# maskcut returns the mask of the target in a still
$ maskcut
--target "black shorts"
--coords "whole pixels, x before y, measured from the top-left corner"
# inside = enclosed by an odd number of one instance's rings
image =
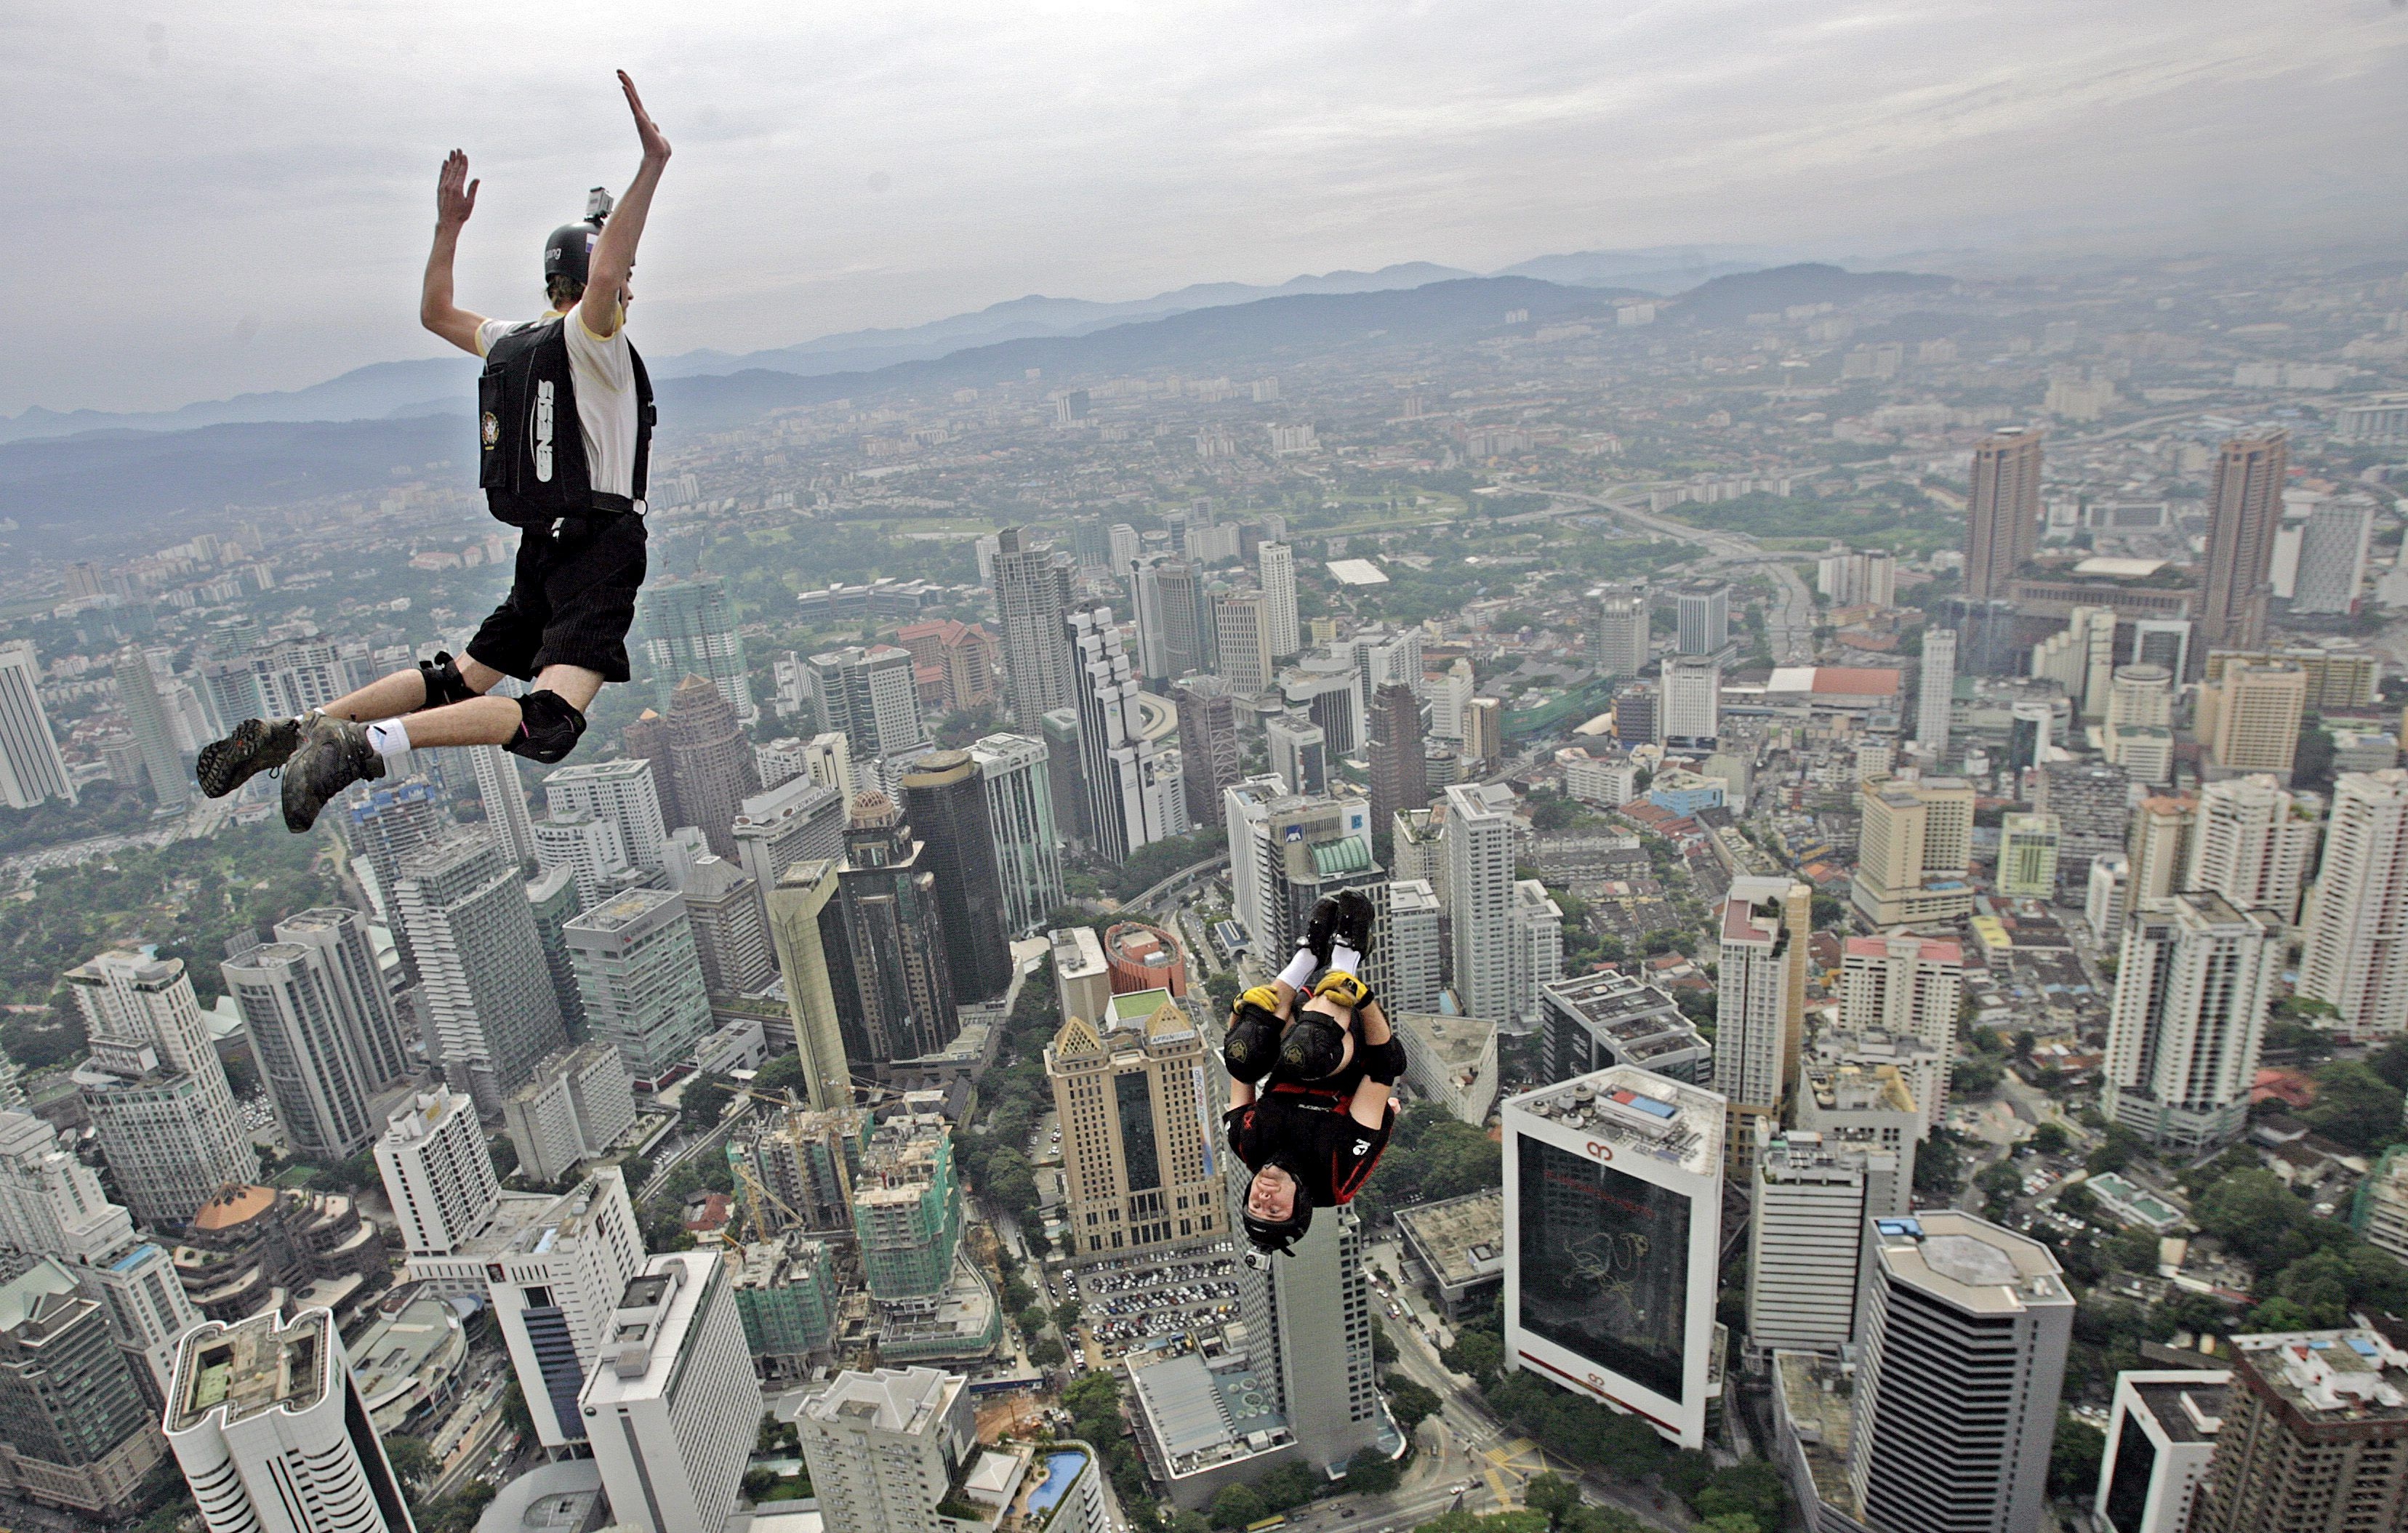
[[[519,550],[512,586],[501,605],[487,618],[466,649],[469,657],[508,676],[531,681],[548,666],[566,665],[596,672],[606,682],[625,682],[631,675],[625,640],[647,569],[645,518],[636,514],[596,513],[565,518],[556,536],[548,524],[525,529]]]

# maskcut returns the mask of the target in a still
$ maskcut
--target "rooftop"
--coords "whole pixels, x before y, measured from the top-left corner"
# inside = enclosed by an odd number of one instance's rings
[[[2225,1396],[2230,1374],[2222,1370],[2198,1370],[2176,1377],[2125,1374],[2141,1405],[2175,1444],[2211,1441],[2220,1426]]]
[[[166,1426],[170,1432],[188,1429],[215,1412],[228,1425],[280,1406],[300,1411],[321,1401],[330,1383],[330,1359],[339,1350],[330,1311],[316,1309],[303,1311],[290,1325],[280,1325],[274,1311],[259,1314],[229,1326],[210,1321],[185,1334],[179,1345]]]
[[[968,1381],[933,1368],[918,1367],[901,1369],[882,1368],[869,1372],[841,1371],[826,1389],[804,1402],[802,1413],[813,1419],[833,1422],[841,1418],[853,1419],[885,1431],[916,1434],[929,1430]]]
[[[1723,1097],[1632,1066],[1619,1065],[1516,1096],[1504,1104],[1509,1122],[1516,1112],[1611,1143],[1615,1152],[1646,1154],[1695,1175],[1713,1175],[1722,1156],[1726,1103]]]
[[[1853,1379],[1833,1361],[1812,1352],[1775,1352],[1772,1361],[1777,1397],[1805,1458],[1818,1499],[1850,1512],[1856,1504],[1848,1482],[1847,1462],[1852,1441]]]
[[[2408,1354],[2392,1347],[2377,1331],[2338,1328],[2334,1330],[2236,1336],[2231,1339],[2232,1353],[2260,1386],[2314,1422],[2408,1422]]]
[[[1292,1440],[1286,1422],[1271,1409],[1268,1387],[1243,1368],[1213,1370],[1198,1356],[1190,1353],[1131,1370],[1134,1398],[1177,1478],[1268,1451]]]
[[[1446,1067],[1475,1067],[1492,1047],[1498,1029],[1494,1022],[1460,1016],[1419,1012],[1399,1014],[1397,1021],[1398,1029],[1409,1032],[1412,1045],[1425,1046]]]
[[[1897,1279],[1968,1311],[1988,1314],[2015,1313],[2036,1306],[2070,1305],[2073,1302],[2055,1256],[2041,1243],[1957,1211],[1938,1209],[1909,1217],[1877,1219],[1874,1223],[1878,1259]]]
[[[1455,1287],[1502,1274],[1504,1264],[1502,1189],[1490,1189],[1462,1196],[1396,1211],[1393,1217],[1422,1257],[1433,1268],[1442,1286]]]

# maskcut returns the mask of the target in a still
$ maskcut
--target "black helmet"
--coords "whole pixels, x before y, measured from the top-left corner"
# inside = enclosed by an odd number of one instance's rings
[[[589,194],[588,213],[581,222],[559,226],[548,236],[543,254],[543,274],[548,285],[554,278],[565,278],[580,285],[587,282],[592,251],[613,204],[607,189],[596,187]]]
[[[1284,1253],[1306,1237],[1312,1221],[1312,1205],[1297,1168],[1283,1156],[1275,1156],[1256,1170],[1256,1175],[1274,1167],[1288,1175],[1295,1188],[1289,1218],[1281,1222],[1263,1219],[1246,1206],[1241,1214],[1241,1225],[1250,1242],[1264,1256]]]
[[[1300,1014],[1283,1039],[1280,1053],[1280,1064],[1291,1078],[1301,1080],[1316,1080],[1334,1074],[1343,1064],[1346,1028],[1325,1013],[1308,1011]]]

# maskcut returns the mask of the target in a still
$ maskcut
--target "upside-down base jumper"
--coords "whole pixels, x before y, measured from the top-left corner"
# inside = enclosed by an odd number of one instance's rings
[[[1240,1213],[1241,1225],[1259,1257],[1287,1251],[1309,1232],[1313,1209],[1346,1205],[1368,1181],[1394,1129],[1393,1086],[1405,1068],[1405,1055],[1369,988],[1355,973],[1371,948],[1372,908],[1361,893],[1350,890],[1318,903],[1297,953],[1274,985],[1249,989],[1235,1003],[1224,1053],[1232,1080],[1226,1124],[1230,1148],[1253,1172]],[[1309,993],[1303,988],[1318,968],[1327,970]]]
[[[487,363],[480,383],[480,481],[494,517],[523,530],[510,592],[470,641],[461,662],[443,652],[295,719],[246,719],[199,752],[196,776],[205,794],[222,797],[260,772],[281,769],[282,816],[292,832],[308,831],[327,802],[352,783],[384,777],[388,762],[414,749],[493,744],[549,765],[566,757],[586,727],[585,711],[603,684],[629,679],[625,640],[646,570],[645,478],[654,414],[650,380],[625,332],[635,255],[669,147],[623,71],[618,77],[641,142],[641,164],[614,211],[607,191],[595,189],[585,221],[555,229],[543,249],[548,313],[528,322],[486,319],[453,304],[452,258],[478,193],[464,153],[452,151],[437,177],[437,222],[423,286],[421,318],[426,328]],[[532,684],[521,697],[487,695],[506,676]]]

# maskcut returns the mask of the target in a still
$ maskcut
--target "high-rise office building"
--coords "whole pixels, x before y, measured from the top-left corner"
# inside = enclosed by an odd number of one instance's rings
[[[1303,648],[1298,620],[1293,548],[1283,543],[1265,542],[1258,547],[1258,579],[1266,599],[1273,659],[1283,659],[1299,652]]]
[[[2311,511],[2301,531],[2291,610],[2296,614],[2346,614],[2355,610],[2367,566],[2374,508],[2371,501],[2351,497],[2327,500]]]
[[[2317,1330],[2295,1333],[2233,1336],[2228,1347],[2232,1377],[2229,1388],[2201,1401],[2218,1423],[2212,1454],[2186,1527],[2200,1533],[2345,1533],[2351,1529],[2398,1526],[2408,1511],[2408,1480],[2400,1468],[2408,1441],[2408,1357],[2384,1333],[2373,1330]]]
[[[2116,1377],[2101,1469],[2092,1511],[2093,1526],[2117,1533],[2182,1533],[2189,1527],[2200,1487],[2214,1459],[2231,1373],[2228,1369],[2121,1370]]]
[[[1974,1533],[2024,1533],[2042,1525],[2063,1370],[2071,1338],[2074,1300],[2048,1247],[1960,1211],[1945,1210],[1870,1221],[1848,1480],[1856,1519],[1872,1533],[1927,1533],[1941,1528]]]
[[[852,982],[837,981],[834,999],[844,1028],[844,1053],[856,1068],[916,1058],[938,1052],[953,1040],[959,1028],[947,934],[924,846],[884,795],[871,789],[853,799],[845,864],[837,875],[842,953],[824,943],[831,973],[842,963]]]
[[[683,893],[707,989],[712,995],[749,996],[770,984],[777,975],[765,917],[766,904],[758,884],[738,866],[714,856],[697,859]]]
[[[1662,669],[1662,736],[1665,740],[1711,744],[1720,736],[1721,663],[1716,657],[1683,655],[1668,658]]]
[[[112,1522],[130,1513],[151,1469],[167,1452],[156,1414],[146,1399],[134,1364],[117,1345],[102,1306],[83,1293],[75,1270],[46,1255],[0,1287],[0,1419],[7,1425],[0,1442],[0,1489],[49,1506]]]
[[[566,881],[570,917],[599,903],[609,893],[647,878],[629,865],[617,826],[584,810],[562,809],[533,824],[539,881]]]
[[[1105,860],[1118,865],[1144,845],[1188,832],[1182,769],[1177,750],[1168,739],[1146,739],[1137,699],[1140,689],[1108,608],[1088,608],[1070,613],[1065,621],[1076,662],[1080,773],[1083,780],[1095,849]]]
[[[713,852],[725,859],[738,857],[732,828],[741,805],[761,789],[757,762],[752,744],[743,732],[733,705],[715,687],[700,677],[688,676],[675,687],[666,723],[683,824],[700,827]]]
[[[1047,751],[1047,788],[1057,830],[1066,842],[1083,848],[1094,845],[1094,832],[1088,817],[1089,809],[1082,765],[1082,738],[1079,711],[1066,709],[1047,712],[1040,720],[1039,732]]]
[[[946,954],[956,1002],[979,1002],[1002,995],[1010,983],[1012,971],[1004,899],[986,796],[978,763],[968,751],[946,751],[921,757],[902,781],[905,817],[924,846],[924,860],[933,878],[933,895],[940,910],[946,941]]]
[[[1070,603],[1070,569],[1067,561],[1056,559],[1050,543],[1025,541],[1023,528],[1014,526],[999,531],[993,575],[1008,701],[1015,718],[1029,725],[1047,711],[1075,704],[1075,661],[1067,645],[1063,621]],[[856,755],[881,753],[860,751],[856,740]]]
[[[589,1377],[608,1360],[609,1321],[646,1260],[634,1209],[618,1168],[598,1168],[516,1235],[507,1249],[492,1255],[486,1291],[539,1440],[548,1450],[588,1441],[589,1428],[579,1399]]]
[[[1931,752],[1935,760],[1944,760],[1948,743],[1956,668],[1956,634],[1949,629],[1926,629],[1918,681],[1914,739]]]
[[[2287,783],[2294,763],[2300,725],[2308,701],[2306,671],[2287,659],[2272,658],[2261,661],[2230,660],[2222,666],[2220,676],[2199,688],[2193,729],[2205,752],[2204,773],[2212,781],[2224,776],[2270,773]]]
[[[1002,896],[1002,911],[1008,937],[1025,936],[1042,927],[1046,917],[1065,901],[1060,846],[1048,776],[1048,747],[1042,740],[1025,735],[995,734],[975,740],[968,750],[978,767]]]
[[[461,828],[403,858],[396,874],[398,914],[419,961],[432,1055],[453,1089],[472,1094],[481,1113],[499,1113],[503,1100],[524,1082],[533,1064],[566,1042],[566,1025],[518,867],[491,833]]]
[[[2315,795],[2294,795],[2268,774],[2206,783],[2199,793],[2186,861],[2186,888],[2214,891],[2241,910],[2271,910],[2286,923],[2297,922],[2308,875],[2315,865],[2321,827],[2320,804]]]
[[[1726,1099],[1730,1119],[1724,1138],[1734,1179],[1747,1175],[1758,1142],[1755,1119],[1777,1120],[1784,1096],[1796,1077],[1801,1052],[1811,919],[1811,886],[1784,876],[1743,875],[1733,880],[1718,917],[1719,984],[1713,1087]]]
[[[670,749],[668,723],[661,712],[648,707],[621,731],[624,760],[642,760],[651,764],[652,783],[664,825],[671,828],[698,823],[687,814],[681,801],[676,773],[676,760]]]
[[[2408,770],[2342,773],[2334,786],[2320,871],[2308,897],[2298,992],[2336,1007],[2345,1026],[2359,1037],[2393,1037],[2408,1029]]]
[[[1627,750],[1643,744],[1662,743],[1660,697],[1656,691],[1644,685],[1633,685],[1620,690],[1615,695],[1613,710],[1615,741]]]
[[[2041,516],[2042,438],[2039,430],[2009,427],[1983,439],[1974,449],[1964,553],[1964,594],[1972,600],[1984,602],[2010,597],[2013,579],[2036,552]]]
[[[400,861],[454,826],[444,810],[441,792],[429,781],[419,778],[353,793],[338,807],[337,824],[354,861],[354,868],[394,939],[404,982],[414,982],[419,973],[396,904],[395,887]]]
[[[634,867],[654,871],[664,867],[663,850],[667,831],[651,762],[640,759],[624,759],[557,768],[544,778],[548,807],[553,817],[580,810],[615,826],[625,861]]]
[[[1649,659],[1650,620],[1649,601],[1642,587],[1608,587],[1599,597],[1590,641],[1590,660],[1600,674],[1635,679]]]
[[[1238,702],[1221,679],[1198,677],[1181,681],[1172,689],[1177,705],[1184,791],[1190,823],[1198,825],[1222,824],[1222,794],[1241,777],[1242,752],[1239,737]]]
[[[1157,682],[1168,682],[1197,671],[1213,671],[1212,610],[1200,568],[1182,557],[1149,554],[1139,559],[1132,583],[1141,672]]]
[[[1371,809],[1374,824],[1388,825],[1398,811],[1426,809],[1429,801],[1420,705],[1412,686],[1402,681],[1383,682],[1374,693],[1370,712],[1371,738],[1367,748],[1369,765]]]
[[[1853,902],[1869,920],[1881,926],[1954,920],[1971,911],[1972,892],[1966,879],[1971,861],[1974,794],[1971,783],[1960,778],[1929,778],[1910,781],[1890,778],[1862,784],[1858,796],[1861,817],[1858,866],[1852,887]]]
[[[1841,983],[1841,1026],[1848,1034],[1884,1033],[1915,1039],[1943,1060],[1953,1059],[1964,983],[1962,946],[1955,940],[1896,933],[1870,938],[1848,937],[1842,946]],[[1937,1127],[1944,1119],[1947,1075],[1942,1070],[1928,1101],[1920,1101],[1928,1125]]]
[[[1540,1054],[1543,1079],[1562,1081],[1626,1064],[1689,1084],[1709,1084],[1713,1069],[1712,1048],[1682,1014],[1670,995],[1612,969],[1560,981],[1543,987]]]
[[[488,823],[504,842],[510,855],[523,866],[536,858],[534,830],[525,790],[513,755],[495,746],[481,745],[466,748]]]
[[[843,735],[854,771],[861,772],[867,763],[903,753],[927,742],[918,698],[915,666],[908,651],[883,643],[867,647],[852,646],[810,656],[821,731]]]
[[[815,1111],[850,1107],[853,1097],[846,1014],[857,1002],[849,997],[839,1006],[837,984],[852,985],[852,967],[837,898],[840,860],[827,859],[796,864],[786,871],[767,894],[769,929],[803,1067],[805,1097]]]
[[[1212,596],[1219,675],[1235,695],[1252,699],[1268,689],[1274,677],[1266,598],[1259,591],[1219,591]]]
[[[48,1122],[22,1110],[0,1110],[0,1247],[27,1254],[56,1256],[76,1264],[89,1263],[116,1252],[133,1239],[133,1223],[126,1210],[108,1200],[97,1174],[59,1143],[57,1133]]]
[[[274,941],[253,947],[222,965],[222,979],[243,1017],[245,1031],[290,1150],[299,1159],[332,1167],[365,1148],[381,1129],[369,1110],[372,1096],[413,1068],[363,919],[350,910],[328,908],[304,911],[276,925]]]
[[[2273,1001],[2282,961],[2284,923],[2272,910],[2238,909],[2219,894],[2192,890],[2166,899],[2137,902],[2124,930],[2110,1024],[2101,1106],[2111,1118],[2158,1144],[2188,1157],[2230,1141],[2244,1128],[2267,1011]]]
[[[2061,830],[2057,816],[2046,813],[2010,813],[2002,817],[1994,890],[2002,897],[2045,899],[2054,896],[2058,870]]]
[[[1708,580],[1688,582],[1675,588],[1677,653],[1687,656],[1714,655],[1728,643],[1729,588],[1727,582]]]
[[[153,800],[162,810],[182,809],[189,795],[188,776],[171,716],[148,657],[136,647],[130,646],[121,652],[114,667],[120,710],[125,715],[138,747]]]
[[[683,894],[669,890],[645,888],[624,891],[567,924],[564,930],[592,1039],[614,1044],[629,1072],[644,1090],[653,1089],[691,1058],[695,1042],[712,1030],[711,1008]]]
[[[822,783],[807,774],[743,800],[732,832],[738,848],[737,861],[762,890],[773,889],[788,868],[804,862],[841,858],[851,789]]]
[[[616,1522],[644,1533],[686,1533],[717,1527],[733,1512],[764,1409],[724,1264],[716,1254],[690,1252],[650,1256],[624,1291],[605,1325],[602,1354],[584,1387],[579,1407]]]
[[[1267,756],[1271,772],[1286,783],[1290,792],[1304,795],[1317,795],[1328,792],[1328,750],[1325,731],[1296,714],[1283,714],[1265,721]]]
[[[1448,903],[1453,940],[1453,971],[1458,1001],[1465,1015],[1501,1023],[1515,1015],[1512,964],[1497,962],[1498,954],[1510,952],[1515,897],[1512,794],[1504,785],[1457,785],[1445,790]]]
[[[1227,1225],[1211,1138],[1214,1105],[1204,1094],[1205,1040],[1190,1017],[1168,998],[1151,1016],[1113,1022],[1107,1018],[1068,1017],[1045,1053],[1045,1064],[1062,1129],[1068,1230],[1074,1251],[1082,1256],[1106,1252],[1149,1252],[1226,1238]]]
[[[1827,1142],[1819,1133],[1795,1129],[1766,1142],[1751,1172],[1747,1305],[1747,1347],[1753,1356],[1787,1349],[1837,1354],[1854,1339],[1862,1241],[1869,1216],[1887,1211],[1898,1193],[1899,1158],[1893,1152]]]
[[[225,1184],[256,1182],[258,1158],[211,1042],[181,959],[158,960],[119,950],[102,954],[62,976],[83,1015],[91,1054],[73,1075],[118,1192],[137,1224],[162,1227],[181,1225]]]
[[[439,1084],[433,1092],[417,1094],[394,1112],[373,1151],[389,1200],[410,1254],[451,1255],[489,1227],[500,1196],[500,1186],[472,1098]]]
[[[78,800],[75,786],[40,697],[42,667],[32,641],[20,639],[0,643],[0,801],[12,809],[28,809],[48,798],[59,798],[73,806]]]
[[[165,1434],[209,1533],[413,1533],[407,1496],[373,1428],[331,1311],[308,1307],[288,1323],[274,1310],[235,1323],[206,1322],[181,1338],[165,1420]]]
[[[2288,437],[2286,432],[2274,431],[2227,440],[2219,455],[2209,497],[2206,551],[2200,568],[2198,648],[2256,650],[2264,644],[2274,548],[2282,518],[2282,496],[2288,467]]]
[[[805,1402],[796,1418],[802,1454],[829,1533],[948,1533],[958,1522],[938,1509],[951,1486],[961,1483],[979,1454],[968,1380],[929,1367],[846,1370]]]
[[[1438,1012],[1443,982],[1445,956],[1442,905],[1427,880],[1391,881],[1388,899],[1388,931],[1377,956],[1385,959],[1386,982],[1379,986],[1380,996],[1398,1012]]]
[[[1506,1364],[1582,1397],[1641,1416],[1667,1440],[1682,1447],[1701,1447],[1709,1411],[1721,1391],[1721,1356],[1715,1313],[1724,1165],[1725,1103],[1714,1094],[1623,1065],[1510,1098],[1502,1107],[1505,1268],[1503,1299]]]
[[[711,682],[742,719],[755,714],[742,642],[723,578],[715,574],[699,574],[687,578],[654,579],[644,586],[638,618],[647,654],[654,674],[655,706],[666,712],[670,706],[674,688],[688,675],[699,675]]]
[[[1141,546],[1140,535],[1132,525],[1124,523],[1111,524],[1107,533],[1110,548],[1110,570],[1117,576],[1126,578],[1140,553]]]

